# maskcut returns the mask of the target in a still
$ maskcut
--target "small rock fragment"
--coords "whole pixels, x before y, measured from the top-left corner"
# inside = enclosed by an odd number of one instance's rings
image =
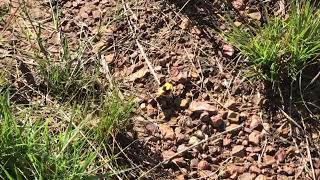
[[[199,160],[195,158],[196,159],[192,159],[190,162],[190,167],[193,168],[197,168],[198,166]]]
[[[238,176],[238,173],[235,173],[231,175],[230,178],[232,180],[236,180]]]
[[[190,22],[189,18],[185,17],[182,19],[181,25],[180,23],[179,27],[184,30],[188,29],[191,25],[191,20]]]
[[[89,16],[86,12],[82,12],[80,15],[83,19],[87,19]]]
[[[211,117],[211,123],[213,127],[217,128],[223,125],[223,122],[222,115],[220,114],[216,115]]]
[[[206,111],[211,113],[215,113],[217,112],[217,108],[214,106],[209,104],[209,102],[203,101],[192,101],[189,107],[189,109],[191,112]]]
[[[109,54],[105,56],[105,59],[108,64],[112,63],[114,60],[115,54]]]
[[[229,111],[228,114],[228,119],[230,123],[235,123],[236,124],[240,123],[239,114],[239,113],[233,111]]]
[[[249,136],[249,142],[253,144],[254,145],[258,145],[260,141],[260,132],[255,130],[255,131],[252,132]]]
[[[278,152],[276,154],[276,158],[278,162],[284,162],[286,157],[286,153],[284,149],[282,148],[280,148]]]
[[[256,20],[258,20],[258,22],[261,18],[261,13],[259,12],[252,12],[254,13],[249,13],[248,16],[253,19]]]
[[[238,21],[235,21],[234,24],[237,28],[238,27],[242,25],[242,23]]]
[[[177,151],[177,152],[181,152],[185,150],[187,148],[185,144],[182,144],[178,146]]]
[[[231,153],[233,156],[242,157],[246,156],[245,155],[245,150],[243,145],[237,145],[233,147]]]
[[[250,165],[249,172],[259,174],[261,173],[261,169],[254,165],[252,165],[251,167]]]
[[[261,148],[256,146],[254,147],[247,147],[246,150],[247,152],[256,153],[260,152],[261,150]]]
[[[223,45],[223,49],[222,47],[223,53],[225,55],[231,57],[233,56],[235,51],[234,50],[233,46],[227,44]]]
[[[249,145],[247,144],[249,144],[247,140],[243,140],[242,143],[242,145],[247,146]]]
[[[282,170],[284,170],[282,171],[286,173],[286,175],[292,176],[294,173],[294,169],[292,167],[288,166],[284,166]]]
[[[233,0],[232,3],[233,7],[238,10],[240,10],[244,8],[245,6],[244,0]]]
[[[251,117],[250,128],[252,130],[257,129],[262,126],[262,121],[260,117],[256,115],[252,115]]]
[[[210,170],[211,167],[210,166],[208,162],[204,160],[201,160],[198,164],[198,169],[203,170]]]
[[[101,15],[101,12],[98,10],[96,10],[92,12],[92,15],[95,20],[99,19]]]
[[[244,173],[238,177],[238,180],[254,180],[256,176],[255,174],[249,173]]]
[[[237,111],[238,109],[238,107],[236,106],[238,106],[235,100],[236,99],[231,98],[229,99],[228,99],[226,103],[225,102],[224,107],[230,110]]]
[[[180,107],[184,109],[188,108],[188,107],[190,103],[190,99],[188,98],[186,99],[182,99],[180,103]]]
[[[263,159],[263,162],[268,166],[270,166],[276,163],[276,161],[273,156],[267,155],[265,155]]]
[[[145,125],[145,128],[148,134],[154,134],[158,131],[158,127],[154,124],[153,123],[149,123]]]
[[[223,141],[223,146],[229,146],[230,145],[232,140],[229,138],[224,138]]]
[[[175,152],[171,150],[167,150],[162,152],[162,156],[164,160],[168,160],[170,158],[175,155]]]
[[[176,180],[185,180],[185,175],[181,174],[182,175],[178,175],[175,179]]]
[[[200,139],[203,139],[205,137],[203,132],[200,130],[198,130],[195,132],[195,136]]]
[[[141,69],[136,72],[132,74],[128,77],[128,80],[132,82],[137,80],[138,79],[144,78],[145,76],[149,74],[149,70],[147,68],[143,68]]]
[[[169,140],[174,140],[175,138],[175,134],[171,127],[168,125],[164,124],[160,124],[159,127],[160,130],[162,135],[163,135],[164,139]]]
[[[254,179],[257,180],[267,180],[268,179],[267,176],[261,174],[259,175]]]
[[[230,165],[229,165],[226,167],[227,171],[231,174],[237,173],[241,174],[241,173],[245,172],[245,167],[233,164],[232,164]]]
[[[199,139],[195,136],[191,136],[193,137],[190,137],[188,144],[191,145],[193,145],[199,142]]]

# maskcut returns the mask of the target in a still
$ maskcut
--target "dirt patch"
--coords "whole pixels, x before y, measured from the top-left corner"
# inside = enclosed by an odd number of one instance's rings
[[[41,80],[35,72],[38,64],[32,57],[37,54],[41,58],[50,57],[53,63],[62,56],[61,43],[67,41],[71,52],[82,51],[71,58],[84,60],[86,65],[99,65],[101,72],[99,85],[104,86],[118,85],[125,95],[134,94],[138,105],[133,123],[133,132],[117,137],[121,147],[125,149],[121,161],[138,168],[128,173],[128,177],[133,179],[142,176],[147,179],[223,179],[227,178],[234,179],[308,179],[314,175],[319,177],[320,168],[319,139],[319,124],[302,126],[290,121],[290,116],[284,112],[270,114],[270,100],[266,89],[262,83],[250,83],[243,75],[244,59],[237,57],[234,48],[227,44],[214,30],[227,30],[225,18],[229,15],[236,18],[235,23],[256,22],[260,25],[265,23],[265,16],[260,4],[238,0],[231,3],[182,1],[144,1],[121,3],[109,0],[77,1],[54,1],[50,3],[30,1],[24,6],[13,3],[10,12],[0,24],[5,44],[0,44],[0,49],[10,50],[3,59],[17,58],[17,63],[12,66],[19,66],[18,72],[11,72],[18,96],[29,103],[37,92],[46,97],[48,92],[42,90]],[[160,96],[156,93],[166,82],[172,85],[174,89],[167,89]],[[276,11],[282,12],[278,1],[271,1],[268,7],[276,7]],[[41,32],[38,37],[29,37],[25,31]],[[40,36],[46,51],[37,42]],[[29,13],[16,11],[28,7]],[[49,11],[56,11],[57,18]],[[17,25],[18,29],[8,23]],[[55,27],[55,23],[60,25]]]

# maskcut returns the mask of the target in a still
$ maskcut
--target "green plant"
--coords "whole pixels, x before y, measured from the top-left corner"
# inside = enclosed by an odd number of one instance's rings
[[[121,98],[121,97],[119,93],[121,92],[117,90],[113,90],[110,95],[105,98],[104,102],[108,102],[101,107],[101,111],[99,113],[99,117],[101,117],[96,129],[97,139],[98,137],[99,141],[108,140],[106,134],[115,133],[117,133],[113,131],[118,131],[126,127],[128,122],[127,120],[130,119],[131,113],[133,109],[134,105],[133,101],[131,100],[127,101]]]
[[[100,106],[104,107],[100,113],[93,111],[89,112],[82,108],[73,110],[66,113],[73,114],[68,118],[62,119],[62,124],[57,125],[58,129],[53,130],[52,126],[54,117],[49,117],[42,119],[31,120],[25,115],[16,116],[12,114],[11,109],[8,90],[3,90],[0,95],[0,177],[3,179],[73,179],[105,177],[111,177],[115,172],[105,172],[102,174],[98,173],[101,168],[104,164],[100,162],[112,163],[111,160],[115,158],[112,152],[107,156],[101,156],[104,152],[107,141],[105,141],[109,135],[117,126],[118,121],[124,122],[131,112],[129,107],[124,107],[125,104],[113,98],[112,102],[107,101]],[[89,122],[96,120],[104,127],[108,127],[108,131],[103,131],[104,139],[100,138],[102,134],[97,134],[95,128],[89,127]],[[56,116],[53,112],[52,116]],[[55,111],[52,108],[51,112]],[[38,118],[42,116],[35,116]]]
[[[320,49],[320,11],[312,6],[310,0],[303,3],[292,3],[291,10],[288,19],[284,20],[279,17],[271,18],[267,24],[255,30],[248,30],[241,28],[233,27],[231,31],[232,32],[224,33],[225,38],[239,50],[241,54],[247,57],[250,65],[254,71],[255,76],[277,84],[287,79],[296,80],[298,74],[308,65],[314,63],[314,66],[319,66],[320,62],[316,59],[319,57]]]

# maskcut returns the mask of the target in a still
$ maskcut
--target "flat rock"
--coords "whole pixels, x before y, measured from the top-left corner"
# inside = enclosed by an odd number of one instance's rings
[[[249,173],[245,173],[241,174],[238,178],[238,180],[254,180],[256,176],[255,174]]]
[[[288,166],[283,166],[282,171],[287,175],[292,176],[294,173],[294,169],[292,167]]]
[[[256,147],[248,147],[247,146],[246,151],[252,153],[256,153],[261,152],[262,149],[260,147],[254,146]]]
[[[187,109],[190,103],[190,99],[182,99],[180,103],[180,107],[184,109]]]
[[[201,160],[198,164],[197,166],[199,170],[210,170],[211,169],[210,165],[207,161],[203,160]]]
[[[185,144],[182,144],[178,146],[177,151],[177,152],[181,152],[185,150],[187,148]]]
[[[249,138],[249,142],[254,145],[258,145],[260,141],[261,133],[258,131],[254,130],[251,134],[250,132]]]
[[[220,114],[216,115],[211,117],[211,123],[213,127],[217,128],[223,125],[224,121],[223,123],[222,115]]]
[[[228,120],[230,123],[239,124],[240,122],[239,113],[233,111],[229,111],[228,114]]]
[[[227,171],[231,174],[237,173],[240,174],[245,172],[245,167],[244,166],[234,165],[236,164],[233,164],[229,165],[226,167]]]
[[[256,20],[260,20],[261,18],[261,13],[259,12],[252,12],[254,13],[249,13],[248,16],[253,19]]]
[[[254,165],[252,165],[251,167],[250,165],[249,172],[259,174],[261,173],[261,169]]]
[[[158,130],[158,126],[156,126],[156,125],[152,123],[149,123],[145,125],[146,132],[149,134],[155,134]]]
[[[257,180],[267,180],[268,179],[267,176],[261,174],[259,175],[254,179]]]
[[[237,145],[233,147],[231,153],[233,156],[242,157],[246,156],[245,155],[245,147],[242,145]]]
[[[193,145],[199,142],[199,140],[196,136],[192,136],[192,138],[191,136],[188,142],[189,145]]]
[[[164,160],[166,160],[170,158],[171,157],[176,154],[174,151],[170,150],[165,150],[167,151],[163,151],[161,154]]]
[[[176,176],[175,180],[185,180],[185,175],[181,174],[181,175]]]
[[[225,108],[235,111],[238,110],[236,101],[232,98],[231,98],[229,99],[228,99],[226,103],[224,105]]]
[[[199,161],[196,157],[194,160],[193,158],[190,162],[190,167],[193,168],[197,168],[198,166]]]
[[[175,138],[175,134],[172,128],[168,125],[164,124],[160,124],[159,126],[158,124],[161,134],[163,135],[164,139],[169,140],[174,140]]]
[[[276,161],[273,156],[267,155],[266,154],[263,158],[263,163],[264,161],[265,165],[270,166],[276,163]]]
[[[235,128],[240,125],[234,124],[230,124],[230,125],[226,127],[226,131],[230,131],[230,130]],[[239,134],[240,128],[236,129],[238,130],[234,130],[230,132],[231,134],[236,135],[238,132]]]
[[[252,115],[250,119],[251,119],[250,126],[250,130],[260,129],[259,128],[261,129],[262,125],[262,121],[260,117],[256,115]]]
[[[212,113],[217,113],[217,108],[214,106],[209,103],[211,102],[203,101],[192,101],[189,106],[189,110],[192,112],[199,112],[199,111],[201,112],[206,111]]]
[[[231,143],[233,141],[229,138],[224,138],[223,141],[223,146],[229,146]]]

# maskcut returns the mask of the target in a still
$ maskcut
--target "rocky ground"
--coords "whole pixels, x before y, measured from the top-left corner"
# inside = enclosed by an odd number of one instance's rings
[[[301,124],[292,119],[290,114],[280,110],[274,111],[276,106],[267,86],[262,83],[249,81],[245,75],[245,59],[237,55],[233,47],[225,43],[217,31],[221,30],[227,32],[229,27],[227,19],[231,16],[236,27],[248,23],[264,24],[263,6],[269,5],[269,13],[286,16],[286,10],[282,0],[260,3],[238,0],[228,2],[212,1],[186,1],[164,0],[128,1],[99,0],[89,1],[79,0],[69,1],[65,0],[49,2],[30,0],[24,6],[16,2],[1,2],[5,5],[10,4],[10,10],[0,26],[2,36],[0,50],[6,47],[16,47],[3,52],[1,61],[12,64],[13,69],[18,64],[25,66],[14,73],[16,86],[19,91],[19,100],[31,99],[35,92],[43,93],[35,82],[31,83],[26,75],[25,69],[33,70],[37,63],[27,57],[36,46],[36,40],[29,32],[37,28],[37,24],[41,24],[41,37],[52,57],[59,57],[60,36],[66,37],[72,50],[79,51],[82,47],[86,51],[82,58],[89,63],[101,60],[101,70],[105,75],[100,79],[105,79],[120,87],[126,95],[135,95],[137,106],[132,127],[125,133],[118,136],[119,142],[124,148],[121,162],[135,168],[127,174],[133,179],[139,177],[143,179],[238,179],[246,180],[253,179],[261,180],[268,179],[305,179],[320,178],[320,152],[319,125],[309,123]],[[168,81],[174,88],[157,95],[158,89]],[[57,21],[51,11],[55,8],[59,8],[59,26],[58,31],[54,25]],[[21,13],[24,7],[29,7],[28,13]],[[11,61],[13,56],[18,61]],[[33,43],[29,43],[31,38]]]

